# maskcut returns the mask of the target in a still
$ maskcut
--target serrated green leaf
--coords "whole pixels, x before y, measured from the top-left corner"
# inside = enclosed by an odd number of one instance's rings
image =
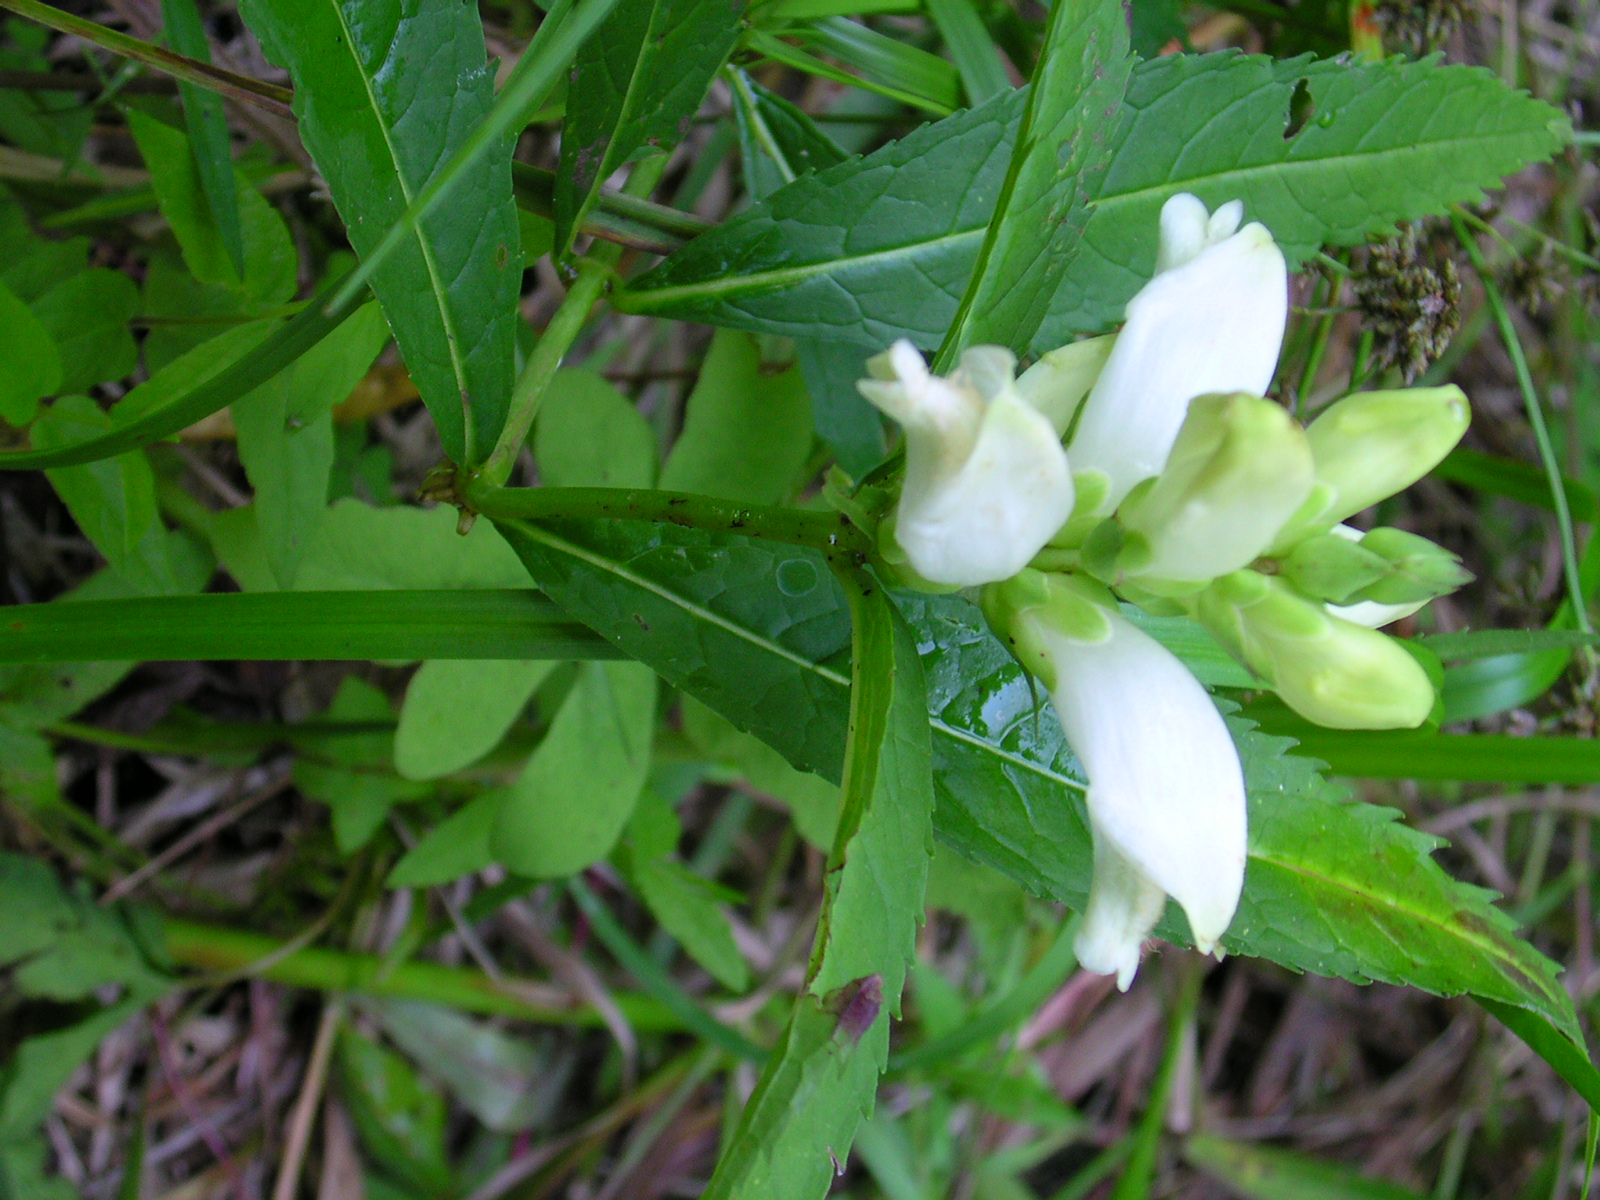
[[[846,1161],[859,1121],[872,1112],[878,1076],[887,1060],[888,1015],[897,1010],[922,906],[931,842],[932,789],[921,665],[912,633],[883,589],[863,573],[848,580],[854,625],[850,730],[844,757],[843,808],[824,884],[824,900],[805,990],[798,997],[784,1041],[773,1055],[722,1154],[704,1195],[715,1200],[811,1200],[826,1194],[838,1165]]]
[[[619,5],[577,54],[569,78],[566,117],[562,127],[561,162],[555,189],[556,245],[565,253],[606,179],[641,152],[668,152],[681,140],[713,79],[732,49],[742,26],[743,0],[638,0]]]
[[[1443,994],[1474,993],[1535,1011],[1565,1030],[1572,1027],[1571,1007],[1548,962],[1521,940],[1487,893],[1452,880],[1429,856],[1437,842],[1398,823],[1392,811],[1346,802],[1309,759],[1285,753],[1292,741],[1266,735],[1233,720],[1250,792],[1250,858],[1242,904],[1224,944],[1230,952],[1266,956],[1293,968],[1354,979],[1406,983]],[[778,585],[793,563],[821,561],[805,552],[715,534],[614,522],[547,522],[542,526],[506,521],[500,525],[547,594],[631,655],[652,664],[662,676],[776,747],[795,765],[835,778],[840,770],[848,683],[836,664],[846,639],[842,599],[830,580],[797,597]],[[965,854],[993,865],[1035,893],[1082,906],[1092,863],[1081,772],[1049,707],[971,605],[960,599],[905,595],[899,601],[919,640],[926,677],[940,838]],[[1182,918],[1171,908],[1160,935],[1183,941]]]
[[[418,5],[400,0],[250,0],[241,13],[271,59],[291,72],[300,135],[328,186],[357,254],[367,256],[493,106],[493,84],[477,7],[468,4]],[[393,328],[413,380],[435,420],[447,455],[456,462],[473,463],[489,453],[504,422],[512,384],[512,356],[522,259],[510,174],[510,139],[468,167],[453,204],[431,212],[374,275],[371,284]]]
[[[0,133],[12,144],[31,152],[67,162],[77,160],[94,120],[94,107],[84,103],[79,93],[29,89],[0,89]],[[4,39],[9,45],[0,46],[0,70],[47,72],[52,66],[44,53],[51,39],[48,30],[10,16],[3,23]]]
[[[423,664],[409,682],[394,741],[394,764],[401,777],[418,780],[438,778],[469,766],[495,748],[554,666],[551,661],[519,660],[432,660]]]
[[[754,503],[775,503],[787,499],[809,454],[811,438],[810,405],[799,370],[791,367],[777,374],[765,373],[757,340],[740,332],[719,329],[713,337],[694,389],[687,400],[684,427],[661,472],[661,488]]]
[[[535,878],[563,877],[583,869],[609,854],[633,810],[649,771],[657,682],[654,672],[639,663],[587,663],[580,667],[576,681],[521,775],[505,788],[490,842],[497,861],[519,874]],[[582,805],[572,803],[575,796],[583,796]]]
[[[840,164],[848,157],[814,122],[810,115],[753,80],[742,69],[733,68],[730,73],[735,103],[734,113],[738,129],[747,190],[756,199],[762,199],[799,176]]]
[[[1300,59],[1282,62],[1229,53],[1166,56],[1135,68],[1082,247],[1051,302],[1033,347],[1042,351],[1120,320],[1125,303],[1153,272],[1159,207],[1174,192],[1190,190],[1212,205],[1243,198],[1248,219],[1265,222],[1294,263],[1326,243],[1357,244],[1403,220],[1441,211],[1451,202],[1470,200],[1529,162],[1547,157],[1565,142],[1566,119],[1550,106],[1505,88],[1486,70],[1427,62],[1363,64]],[[939,344],[954,314],[1005,178],[1014,130],[1027,96],[1021,90],[928,126],[860,160],[802,179],[691,243],[618,293],[625,309],[765,332],[882,346],[902,335],[929,349]],[[1284,140],[1290,97],[1304,78],[1316,115],[1298,135]]]
[[[1126,20],[1120,5],[1099,0],[1061,0],[1052,7],[1044,42],[1019,123],[1012,158],[968,285],[942,346],[936,366],[953,367],[961,350],[973,344],[999,344],[1025,355],[1079,246],[1121,109],[1131,67]]]

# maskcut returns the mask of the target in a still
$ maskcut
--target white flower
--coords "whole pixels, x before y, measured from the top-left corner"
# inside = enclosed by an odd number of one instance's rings
[[[1140,946],[1162,914],[1162,895],[1170,895],[1185,911],[1198,949],[1211,953],[1231,922],[1241,893],[1246,859],[1246,796],[1239,756],[1225,723],[1203,687],[1175,656],[1113,609],[1090,601],[1070,584],[1030,572],[1021,579],[985,591],[985,610],[1010,640],[1024,664],[1048,686],[1059,721],[1088,778],[1088,812],[1096,852],[1088,911],[1076,945],[1080,963],[1092,971],[1115,975],[1125,989],[1138,965]]]
[[[1014,355],[1001,347],[983,346],[965,350],[959,368],[946,379],[930,373],[915,346],[903,339],[867,364],[872,378],[857,384],[864,397],[904,427],[906,450],[906,469],[894,534],[914,570],[932,584],[973,586],[1009,578],[1025,566],[1072,514],[1074,490],[1066,455],[1051,421],[1024,400],[1016,388]]]
[[[1192,398],[1203,394],[1244,392],[1263,396],[1272,380],[1288,318],[1287,264],[1267,229],[1257,222],[1238,229],[1244,208],[1235,200],[1208,216],[1202,202],[1187,193],[1172,196],[1162,208],[1157,274],[1126,306],[1127,321],[1086,401],[1070,448],[1076,469],[1100,472],[1110,481],[1100,512],[1111,512],[1137,483],[1162,471]]]

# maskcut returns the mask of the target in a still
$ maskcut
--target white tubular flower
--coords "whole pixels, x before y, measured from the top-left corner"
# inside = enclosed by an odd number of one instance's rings
[[[1186,911],[1197,948],[1210,954],[1231,922],[1241,893],[1246,859],[1246,792],[1233,738],[1204,688],[1175,656],[1111,608],[1087,599],[1068,582],[1029,571],[1021,578],[985,591],[985,609],[992,623],[1003,629],[1025,665],[1047,685],[1064,732],[1089,777],[1088,807],[1095,848],[1095,870],[1087,916],[1076,945],[1080,961],[1088,969],[1116,976],[1125,990],[1138,964],[1140,946],[1162,913],[1161,895],[1170,895]]]
[[[1111,482],[1100,512],[1110,513],[1137,483],[1162,471],[1192,398],[1206,393],[1266,393],[1274,373],[1288,316],[1287,263],[1266,228],[1257,222],[1239,229],[1243,205],[1235,200],[1208,216],[1201,201],[1189,194],[1171,196],[1162,209],[1158,273],[1126,306],[1126,323],[1085,403],[1070,449],[1077,469],[1103,473]]]
[[[1015,384],[1015,357],[1002,347],[983,346],[965,350],[959,368],[946,379],[930,373],[915,346],[903,339],[866,364],[871,378],[857,384],[864,397],[904,427],[906,447],[906,470],[894,534],[915,572],[936,585],[973,586],[1006,579],[1020,571],[1068,519],[1073,509],[1074,489],[1066,455],[1051,421],[1023,399]]]

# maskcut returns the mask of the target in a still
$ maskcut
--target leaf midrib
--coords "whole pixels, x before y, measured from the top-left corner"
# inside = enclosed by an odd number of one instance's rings
[[[1432,927],[1453,939],[1477,948],[1486,957],[1505,965],[1503,972],[1514,978],[1526,978],[1535,982],[1547,1002],[1557,995],[1565,999],[1565,992],[1557,991],[1554,983],[1543,975],[1521,965],[1505,949],[1502,943],[1483,939],[1464,927],[1449,924],[1432,915],[1396,903],[1393,898],[1380,895],[1347,879],[1313,871],[1301,862],[1261,852],[1252,848],[1246,851],[1248,858],[1276,866],[1305,880],[1313,881],[1328,889],[1337,890],[1358,897],[1372,907],[1381,907],[1403,915],[1409,920]],[[1552,1005],[1550,1012],[1560,1013],[1559,1003]],[[1522,1007],[1515,999],[1507,1002]]]
[[[904,258],[915,258],[926,252],[971,241],[982,241],[988,224],[857,256],[836,257],[796,266],[672,286],[625,290],[626,306],[630,311],[643,311],[681,299],[708,298],[786,287],[815,278]],[[1438,147],[1468,145],[1537,135],[1537,131],[1529,129],[1450,137],[1384,148],[1303,160],[1261,163],[1209,174],[1168,181],[1092,200],[1090,216],[1153,200],[1191,187],[1224,184],[1230,180],[1267,171],[1277,171],[1292,178],[1335,162],[1376,161]]]
[[[475,456],[475,424],[468,398],[470,390],[460,352],[451,310],[445,302],[445,291],[432,248],[419,223],[413,234],[423,256],[435,302],[443,325],[452,368],[461,398],[465,457],[470,462]],[[344,35],[343,40],[388,151],[394,173],[408,212],[414,203],[413,191],[405,177],[392,135],[372,86],[372,81],[365,71],[355,49],[353,34],[339,0],[324,0],[332,7]]]

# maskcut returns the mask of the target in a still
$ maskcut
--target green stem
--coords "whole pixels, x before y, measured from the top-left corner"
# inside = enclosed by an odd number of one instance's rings
[[[645,489],[589,488],[495,488],[478,479],[468,479],[461,496],[472,509],[492,519],[530,520],[611,518],[665,523],[690,528],[737,533],[766,540],[810,547],[831,554],[867,555],[871,548],[867,537],[841,513],[759,505],[746,505],[702,495]]]
[[[1452,223],[1480,278],[1490,309],[1512,361],[1550,489],[1557,522],[1567,594],[1578,629],[1586,634],[1593,631],[1581,582],[1573,523],[1559,462],[1554,449],[1527,361],[1505,300],[1484,263],[1481,251],[1457,211],[1452,213]],[[1590,649],[1586,653],[1591,675],[1594,667],[1594,652]]]
[[[422,1000],[476,1013],[507,1016],[546,1024],[596,1026],[602,1023],[599,1013],[587,1005],[560,1006],[536,1001],[517,994],[517,980],[494,981],[481,972],[422,961],[388,964],[383,957],[338,951],[322,947],[307,947],[275,961],[259,973],[261,978],[297,987]],[[284,944],[256,934],[165,917],[161,921],[167,955],[180,964],[217,972],[236,970],[272,957]],[[658,1031],[682,1029],[679,1016],[653,998],[632,993],[615,993],[616,1004],[636,1029]]]
[[[491,454],[481,469],[482,480],[497,488],[504,485],[529,434],[548,385],[612,279],[624,247],[609,243],[593,247],[577,266],[577,276],[563,302],[543,332],[518,379],[510,401],[507,421]],[[624,188],[623,196],[646,198],[659,180],[668,159],[663,154],[637,164]]]
[[[35,0],[0,0],[0,6],[54,30],[81,38],[104,49],[144,63],[177,78],[284,117],[292,117],[290,90],[216,67],[110,29]]]

